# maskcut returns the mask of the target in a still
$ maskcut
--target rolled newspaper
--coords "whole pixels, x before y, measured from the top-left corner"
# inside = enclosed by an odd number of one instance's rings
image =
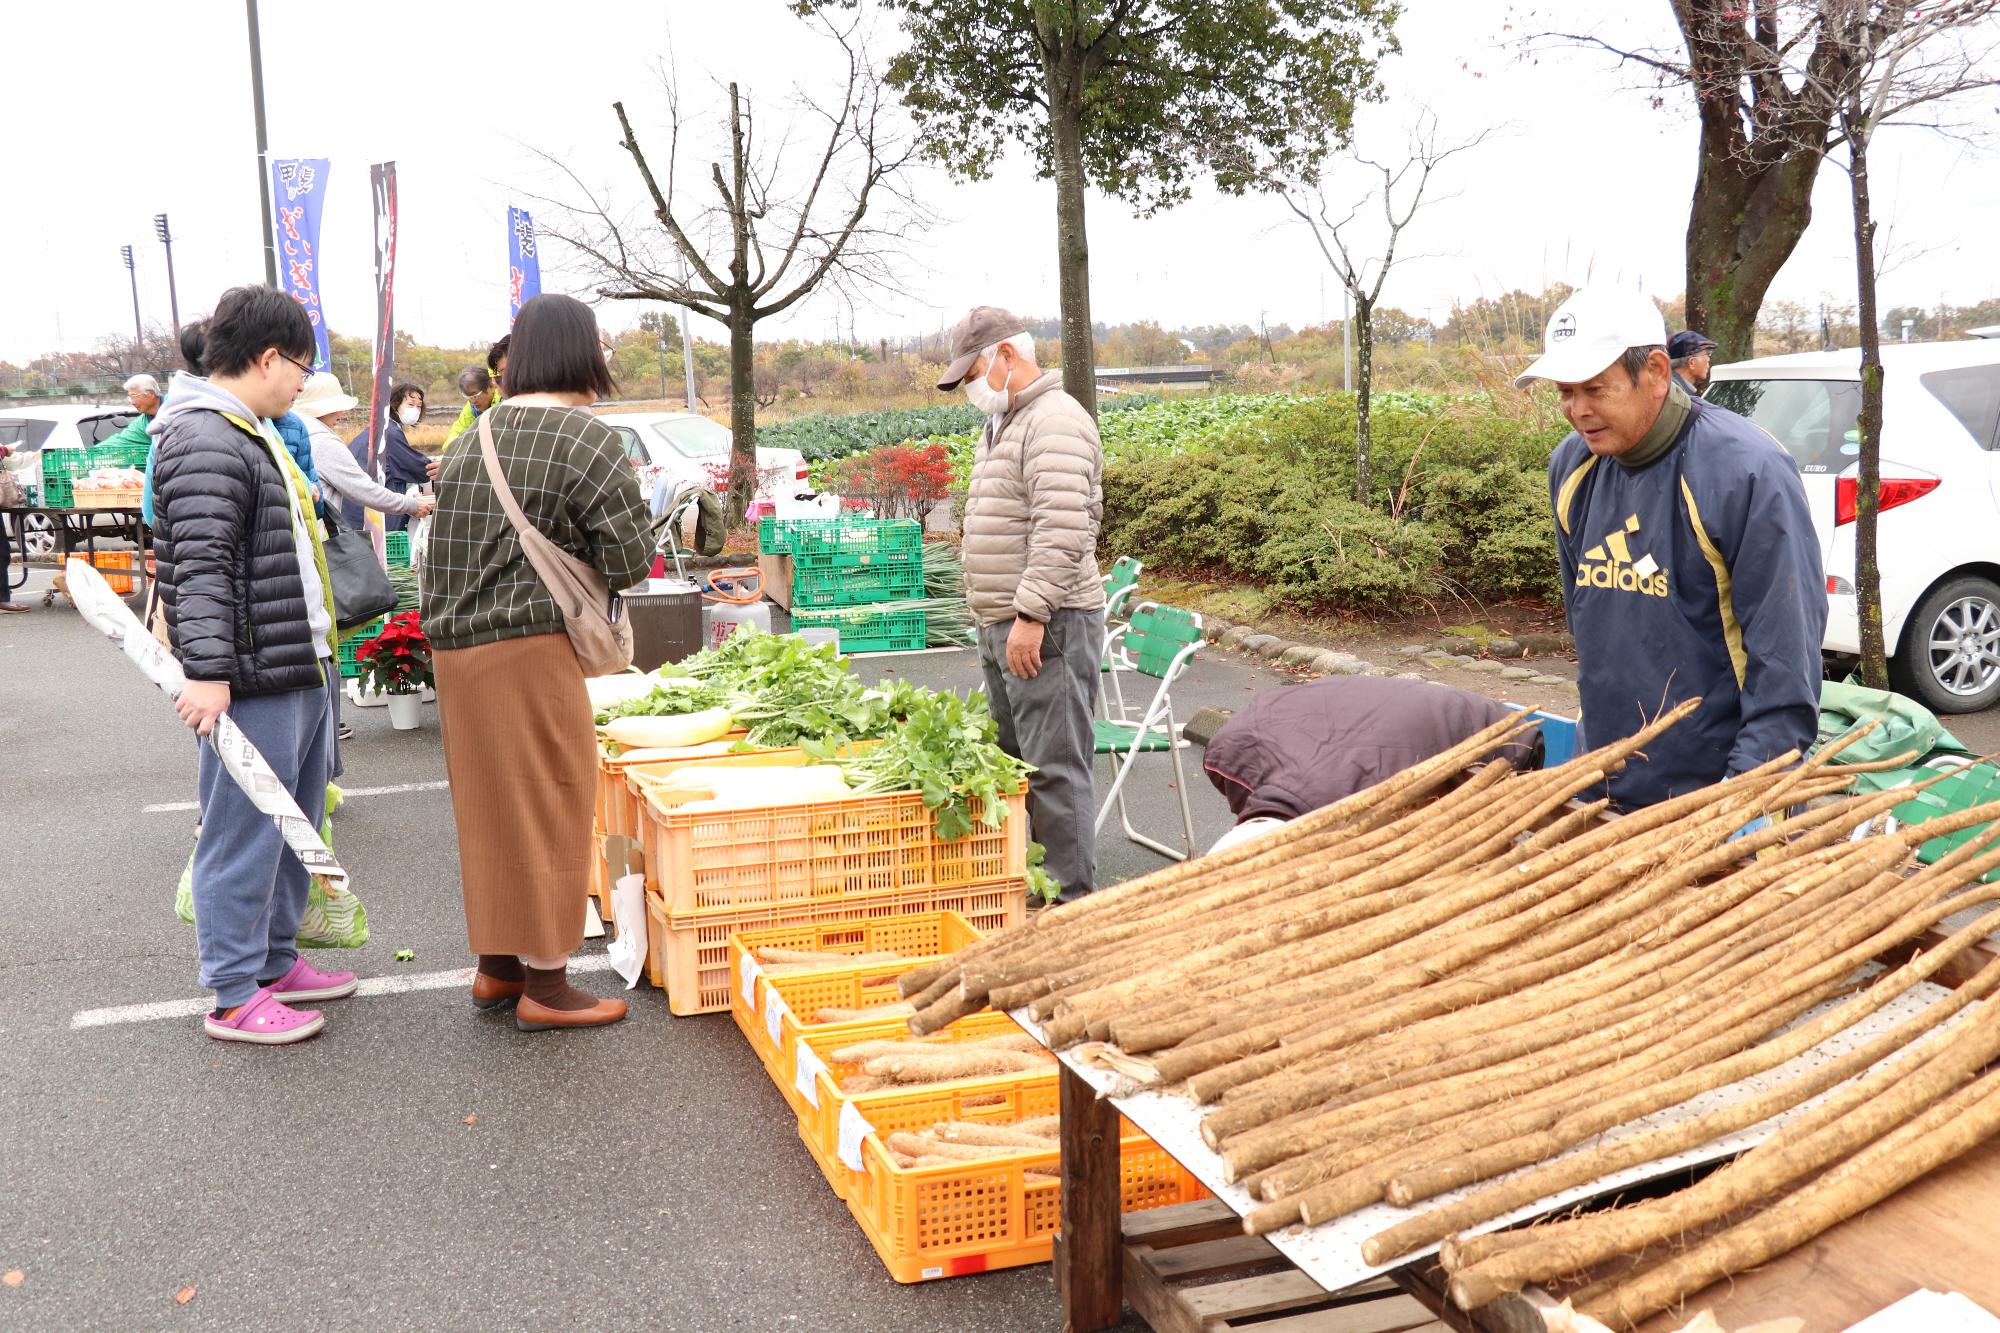
[[[321,878],[330,897],[345,892],[349,877],[267,761],[225,713],[218,717],[207,739],[228,774],[261,812],[273,820],[287,845],[309,872]],[[67,593],[85,619],[121,649],[140,671],[172,699],[178,699],[188,682],[173,654],[155,639],[93,565],[70,556],[64,570]]]

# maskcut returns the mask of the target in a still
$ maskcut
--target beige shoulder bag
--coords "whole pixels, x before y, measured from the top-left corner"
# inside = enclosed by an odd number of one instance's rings
[[[564,628],[587,678],[621,672],[631,665],[634,634],[623,617],[621,600],[595,568],[561,549],[527,519],[505,478],[492,437],[490,410],[479,417],[479,438],[486,471],[498,501],[515,528],[527,558],[553,598],[563,618]]]

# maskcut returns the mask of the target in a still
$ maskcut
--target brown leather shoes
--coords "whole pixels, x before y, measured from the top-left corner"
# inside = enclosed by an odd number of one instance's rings
[[[554,1009],[523,994],[516,1008],[516,1024],[521,1031],[538,1031],[569,1028],[595,1027],[617,1022],[625,1017],[628,1011],[627,1002],[621,999],[597,999],[590,1007],[579,1009]]]
[[[472,997],[474,1005],[483,1010],[493,1009],[511,1000],[518,1000],[524,992],[524,980],[507,981],[490,976],[484,972],[475,971],[472,986]]]

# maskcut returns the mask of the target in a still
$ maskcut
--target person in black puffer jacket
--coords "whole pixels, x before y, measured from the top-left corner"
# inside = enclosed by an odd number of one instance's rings
[[[245,287],[225,293],[209,322],[203,359],[208,378],[185,377],[153,424],[156,567],[172,645],[188,681],[175,702],[180,717],[204,737],[224,712],[266,760],[314,827],[323,820],[333,727],[326,682],[333,673],[333,612],[306,481],[268,421],[286,414],[304,381],[315,346],[311,327],[298,304],[272,289]],[[199,763],[200,829],[191,874],[202,983],[217,995],[204,1029],[214,1038],[274,1045],[303,1040],[324,1026],[321,1014],[289,1005],[343,997],[357,989],[354,973],[322,973],[299,956],[295,940],[310,890],[310,876],[273,823],[237,785],[212,745],[203,745]]]

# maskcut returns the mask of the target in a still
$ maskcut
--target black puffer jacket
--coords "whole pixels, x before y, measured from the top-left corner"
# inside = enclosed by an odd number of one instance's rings
[[[308,618],[286,481],[264,440],[216,410],[197,409],[165,414],[155,429],[155,542],[158,576],[174,648],[190,680],[227,682],[239,695],[259,695],[322,687],[323,681]]]

